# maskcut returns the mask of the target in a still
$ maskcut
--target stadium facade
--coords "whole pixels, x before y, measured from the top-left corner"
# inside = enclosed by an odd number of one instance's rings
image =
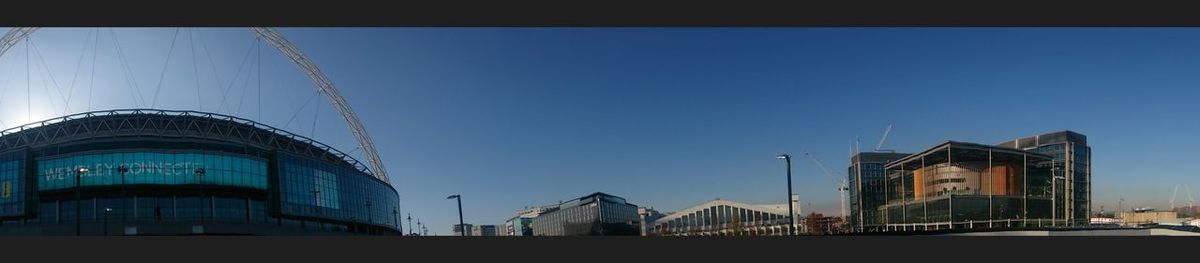
[[[226,115],[191,111],[141,110],[114,110],[76,114],[0,131],[0,235],[343,235],[399,235],[398,193],[389,183],[376,177],[368,167],[347,155],[319,142],[256,122]]]

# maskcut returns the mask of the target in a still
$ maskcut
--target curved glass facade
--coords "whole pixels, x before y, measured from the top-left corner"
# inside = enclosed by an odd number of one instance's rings
[[[1020,150],[984,145],[951,141],[891,163],[887,167],[888,174],[885,191],[888,202],[879,208],[879,220],[890,230],[925,230],[953,228],[1037,226],[1053,224],[1055,220],[1049,208],[1051,161],[1049,156]]]
[[[279,158],[280,168],[279,184],[282,212],[290,215],[316,217],[336,220],[362,222],[378,225],[396,225],[399,221],[397,209],[398,197],[391,187],[382,182],[366,176],[359,176],[359,172],[351,168],[338,167],[307,159],[281,154]]]
[[[255,125],[208,117],[159,114],[115,115],[70,119],[4,134],[0,139],[10,144],[0,144],[0,235],[178,235],[201,234],[248,235],[399,234],[398,195],[391,185],[373,176],[355,161],[310,141],[300,140],[274,130],[264,130]],[[47,134],[51,131],[77,131],[71,134]]]
[[[86,168],[88,172],[80,173],[79,181],[82,186],[128,185],[145,184],[178,185],[202,183],[208,185],[232,186],[259,189],[267,189],[267,176],[266,161],[258,158],[212,153],[175,153],[144,151],[130,151],[103,153],[70,155],[38,160],[38,189],[43,191],[74,187],[76,171],[80,168]],[[128,169],[123,175],[118,168],[123,166]],[[203,174],[198,173],[202,168]]]

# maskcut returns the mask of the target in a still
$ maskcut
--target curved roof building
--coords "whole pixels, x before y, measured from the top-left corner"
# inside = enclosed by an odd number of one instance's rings
[[[377,178],[368,166],[325,144],[263,124],[227,115],[190,111],[144,110],[139,109],[90,112],[66,116],[0,131],[0,235],[185,235],[189,234],[264,235],[399,234],[397,192],[390,184]]]
[[[653,222],[653,235],[670,236],[696,236],[787,235],[789,221],[787,204],[767,204],[755,205],[719,199],[715,199],[675,212],[669,213]],[[798,195],[792,195],[791,199],[797,222],[796,229],[801,229],[800,218],[801,212]]]

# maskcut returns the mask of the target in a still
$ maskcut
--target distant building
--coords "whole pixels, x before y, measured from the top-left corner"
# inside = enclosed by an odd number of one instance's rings
[[[1135,226],[1147,224],[1157,224],[1178,225],[1183,224],[1186,220],[1179,218],[1176,212],[1172,211],[1135,211],[1131,212],[1122,212],[1117,215],[1123,225],[1128,226]]]
[[[623,198],[599,192],[566,202],[550,208],[540,214],[531,221],[534,236],[574,236],[639,235],[639,218],[637,206],[629,203]]]
[[[850,212],[849,224],[853,231],[860,232],[870,232],[882,229],[878,214],[878,208],[887,202],[884,189],[886,176],[885,167],[887,163],[906,157],[910,153],[872,152],[861,152],[851,157],[848,169],[848,193]]]
[[[659,219],[666,216],[653,208],[639,207],[638,210],[641,236],[645,236],[650,235],[653,231],[654,226],[654,222]]]
[[[494,225],[476,225],[472,227],[472,232],[467,236],[500,236],[499,230],[498,226]]]
[[[558,206],[556,205],[548,205],[550,206],[527,207],[524,209],[517,211],[516,216],[506,221],[504,231],[507,236],[532,236],[534,235],[532,227],[532,220],[543,212],[547,211]]]
[[[532,236],[533,232],[531,224],[533,218],[523,217],[518,216],[510,219],[505,222],[505,231],[507,236]]]
[[[452,232],[454,236],[463,236],[462,232],[465,228],[466,233],[465,236],[474,236],[474,231],[473,233],[474,228],[472,224],[455,224],[452,228]]]
[[[840,217],[836,217],[824,216],[823,214],[814,212],[803,218],[804,232],[801,234],[810,235],[827,235],[841,233],[845,230],[842,229],[843,223],[843,219]]]
[[[653,234],[663,236],[734,236],[749,235],[753,236],[770,235],[787,235],[790,221],[788,217],[788,204],[778,204],[756,205],[720,199],[716,199],[684,209],[670,213],[654,222]],[[798,195],[792,195],[792,202],[796,225],[797,234],[801,232],[801,210],[799,204]]]

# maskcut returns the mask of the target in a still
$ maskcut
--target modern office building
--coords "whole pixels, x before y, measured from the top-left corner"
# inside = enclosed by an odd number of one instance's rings
[[[853,155],[850,159],[850,163],[847,174],[848,178],[848,193],[850,212],[848,223],[852,231],[863,232],[870,232],[882,230],[882,226],[879,220],[878,208],[886,203],[887,199],[884,193],[885,167],[888,163],[905,157],[911,154],[905,153],[879,152],[863,152]]]
[[[654,222],[653,234],[660,236],[747,236],[788,235],[788,226],[791,221],[788,216],[788,204],[777,204],[755,205],[719,199],[715,199],[684,209],[670,213]],[[793,195],[791,204],[794,212],[797,233],[802,233],[802,225],[801,211],[797,195]]]
[[[256,122],[226,115],[188,111],[142,110],[114,110],[71,115],[0,131],[0,183],[4,189],[0,199],[0,235],[186,235],[190,234],[267,235],[399,234],[398,197],[394,188],[351,157],[319,142]]]
[[[549,205],[547,206],[525,207],[524,209],[517,211],[516,216],[510,219],[505,222],[505,231],[507,236],[533,236],[532,221],[535,218],[543,212],[550,210],[558,205]]]
[[[505,230],[507,236],[533,236],[533,231],[531,225],[533,218],[527,217],[521,217],[517,216],[510,219],[505,222]]]
[[[598,192],[589,195],[565,202],[542,212],[530,222],[534,236],[590,236],[629,235],[636,236],[640,234],[639,224],[638,206],[629,203],[623,198]]]
[[[1055,219],[1051,202],[1054,190],[1051,186],[1051,171],[1056,170],[1052,156],[1012,148],[952,141],[948,141],[925,150],[886,164],[887,177],[883,193],[887,198],[887,203],[879,208],[879,218],[886,231],[913,231],[992,227],[1018,227],[1062,225],[1066,220],[1061,217]]]
[[[1055,200],[1056,215],[1061,218],[1067,218],[1067,225],[1088,225],[1091,212],[1091,149],[1087,143],[1087,136],[1068,130],[1048,133],[1026,137],[1000,143],[999,146],[1009,148],[1019,149],[1052,156],[1055,168],[1052,172],[1057,176],[1064,179],[1055,181],[1057,190]]]

